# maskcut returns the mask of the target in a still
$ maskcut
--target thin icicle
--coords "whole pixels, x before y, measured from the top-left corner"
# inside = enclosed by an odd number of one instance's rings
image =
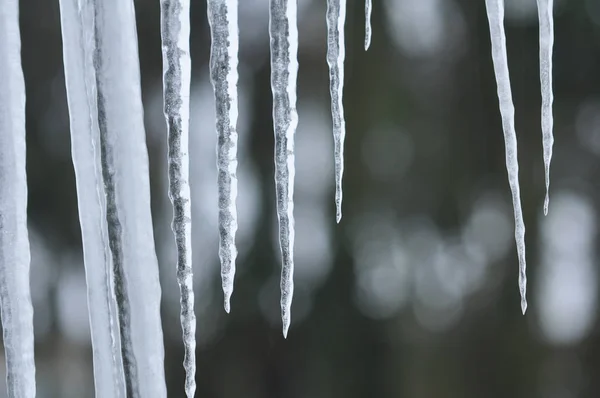
[[[344,30],[346,13],[346,0],[327,0],[327,59],[330,75],[330,89],[334,144],[335,186],[336,221],[340,223],[342,216],[342,182],[344,167],[344,153],[345,125],[343,103],[344,70],[345,48]]]
[[[195,376],[196,370],[195,348],[196,318],[194,312],[194,302],[191,237],[191,206],[189,180],[189,111],[191,72],[191,62],[189,48],[190,25],[189,21],[190,5],[189,0],[161,0],[161,28],[163,63],[164,109],[168,132],[169,197],[173,205],[173,217],[172,228],[175,238],[177,254],[177,278],[180,289],[181,319],[184,347],[185,391],[188,398],[194,398],[196,387]]]
[[[279,238],[282,257],[281,290],[281,305],[284,337],[287,337],[291,319],[291,306],[294,288],[293,278],[294,266],[293,257],[294,239],[295,233],[294,229],[293,200],[295,170],[294,139],[298,118],[296,107],[296,87],[298,68],[297,54],[298,48],[297,13],[297,0],[270,0],[270,18],[269,23],[271,62],[271,84],[273,96],[273,118],[275,141],[275,176],[277,211],[279,222]]]
[[[527,309],[526,292],[526,282],[525,229],[521,207],[519,182],[518,177],[517,142],[514,124],[514,108],[511,91],[504,28],[504,0],[486,0],[486,6],[490,29],[493,62],[497,84],[498,95],[505,142],[506,163],[514,210],[515,224],[515,235],[519,264],[519,288],[521,296],[521,306],[523,315]]]
[[[124,374],[126,397],[162,398],[166,396],[163,362],[164,353],[160,314],[160,289],[151,218],[148,161],[143,121],[135,15],[133,0],[62,0],[61,6],[66,59],[67,69],[67,82],[71,119],[76,120],[88,111],[85,117],[92,119],[71,125],[75,155],[74,160],[77,174],[80,209],[89,208],[91,213],[82,211],[82,224],[87,217],[95,224],[82,229],[84,242],[104,237],[108,244],[105,252],[112,267],[108,272],[113,297],[106,300],[116,302],[117,321]],[[87,185],[84,175],[94,179],[98,192],[96,199],[82,192]],[[101,202],[104,220],[98,221],[95,201]],[[91,153],[94,157],[94,164],[85,163],[82,159]],[[86,263],[88,278],[92,262]],[[91,235],[85,235],[93,228],[97,230]],[[86,256],[98,254],[87,251]],[[106,396],[113,396],[107,388]],[[82,35],[79,42],[75,36]]]
[[[366,52],[369,48],[371,43],[372,30],[371,23],[372,3],[372,0],[365,0],[365,41],[364,46]]]
[[[238,76],[238,50],[239,46],[238,29],[238,0],[208,0],[208,19],[212,37],[210,63],[210,75],[214,90],[216,106],[217,150],[219,221],[219,234],[220,238],[219,253],[221,264],[222,287],[224,292],[224,307],[226,312],[230,312],[230,300],[234,289],[235,263],[237,252],[235,241],[235,236],[238,228],[236,202],[238,190],[237,183],[237,156],[238,136],[237,132],[238,104],[237,90]]]
[[[91,333],[92,337],[93,357],[96,397],[100,398],[125,397],[125,383],[120,348],[116,303],[113,290],[111,253],[108,244],[108,227],[106,215],[106,199],[102,174],[98,107],[97,100],[96,72],[94,64],[95,45],[94,6],[89,3],[82,3],[77,0],[59,0],[60,7],[65,77],[70,118],[72,155],[75,170],[80,223],[82,232]]]
[[[36,394],[34,354],[33,313],[29,285],[30,255],[27,225],[27,197],[25,123],[25,90],[23,74],[21,66],[21,46],[19,26],[19,9],[17,0],[0,0],[0,311],[2,323],[6,361],[8,398],[34,398]]]
[[[549,200],[550,168],[554,140],[553,135],[553,117],[552,106],[553,102],[552,79],[552,60],[554,37],[553,14],[553,0],[537,0],[539,21],[540,63],[540,74],[542,101],[541,118],[543,141],[543,151],[546,193],[544,203],[544,213],[546,216],[548,212]]]

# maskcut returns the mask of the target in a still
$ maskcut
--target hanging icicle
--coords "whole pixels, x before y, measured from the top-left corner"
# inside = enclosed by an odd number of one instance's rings
[[[330,88],[333,129],[334,147],[335,189],[336,221],[339,223],[342,217],[342,182],[344,167],[344,153],[345,125],[343,103],[344,69],[345,49],[344,31],[346,12],[346,0],[327,0],[327,62],[329,67],[330,77]]]
[[[191,235],[191,204],[189,180],[189,112],[191,73],[191,63],[189,47],[190,33],[190,0],[161,0],[161,30],[163,65],[164,112],[167,124],[168,136],[168,155],[169,197],[173,206],[173,217],[172,228],[175,239],[177,254],[177,278],[180,290],[181,320],[184,347],[185,391],[188,398],[194,398],[196,387],[195,377],[196,369],[196,360],[195,356],[196,344],[195,336],[196,330],[196,319],[194,311],[194,302]]]
[[[294,232],[293,198],[295,170],[294,140],[298,119],[296,108],[296,87],[298,68],[297,53],[298,49],[297,8],[296,0],[270,0],[270,18],[269,23],[271,62],[271,84],[273,96],[273,117],[275,141],[275,176],[277,211],[279,222],[279,238],[282,257],[281,290],[281,305],[284,337],[286,337],[291,321],[291,306],[294,287],[293,280],[294,264],[293,260]]]
[[[108,244],[108,228],[106,214],[106,198],[104,193],[100,147],[100,136],[97,98],[96,75],[93,58],[95,51],[94,7],[90,5],[78,8],[78,0],[60,0],[61,25],[63,41],[63,54],[71,130],[72,156],[75,170],[80,223],[83,239],[84,262],[86,275],[90,324],[92,339],[95,386],[97,397],[125,397],[125,384],[120,348],[116,303],[113,290],[111,253]]]
[[[66,78],[75,167],[87,273],[91,315],[92,329],[100,328],[94,337],[96,388],[108,397],[115,396],[162,398],[166,396],[163,362],[164,352],[160,313],[160,289],[151,218],[148,161],[143,121],[135,15],[133,1],[109,0],[61,0]],[[106,367],[120,363],[114,356],[114,342],[108,342],[112,337],[112,305],[116,307],[116,322],[124,376],[125,394],[121,394],[119,376],[106,385],[98,385],[109,378]]]
[[[517,142],[514,124],[514,107],[511,93],[504,27],[504,0],[486,0],[486,7],[490,30],[493,63],[494,67],[505,142],[506,163],[514,210],[515,226],[515,235],[519,264],[519,288],[521,296],[521,308],[524,315],[527,308],[526,293],[526,282],[525,229],[521,206],[520,193],[518,174]]]
[[[372,30],[371,23],[372,3],[372,0],[365,0],[365,38],[364,47],[366,52],[369,48],[371,43]]]
[[[220,238],[219,253],[221,264],[222,287],[224,292],[224,307],[226,312],[230,312],[230,299],[233,292],[237,253],[235,238],[238,226],[236,205],[237,193],[237,153],[238,137],[237,130],[238,106],[237,90],[238,74],[237,70],[239,41],[238,35],[238,0],[208,0],[208,17],[211,33],[210,75],[214,90],[216,106],[218,188],[219,218],[219,234]]]
[[[553,0],[537,0],[539,21],[540,65],[540,75],[542,102],[541,119],[543,141],[543,151],[546,193],[544,203],[544,214],[547,215],[549,203],[550,167],[554,140],[553,135],[553,114],[552,110],[553,102],[552,79],[552,61],[554,37],[553,14]]]
[[[13,398],[34,398],[36,394],[34,353],[33,312],[29,288],[30,255],[27,222],[27,200],[25,122],[25,88],[21,62],[21,46],[19,26],[19,4],[17,0],[0,0],[0,248],[0,311],[2,323],[4,348],[6,359],[8,397]]]

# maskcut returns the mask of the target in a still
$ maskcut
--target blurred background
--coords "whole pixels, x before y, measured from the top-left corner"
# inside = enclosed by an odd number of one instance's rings
[[[296,138],[296,287],[288,340],[282,338],[279,305],[280,257],[274,204],[272,103],[269,76],[268,0],[240,0],[240,115],[238,268],[230,316],[223,311],[218,254],[214,99],[208,73],[210,39],[204,1],[191,2],[193,68],[190,141],[197,333],[197,397],[401,397],[414,398],[491,397],[600,397],[600,325],[598,320],[600,168],[600,3],[596,0],[555,0],[554,110],[555,138],[549,216],[543,217],[544,182],[541,138],[537,8],[535,0],[505,0],[509,65],[516,112],[522,202],[526,224],[529,308],[525,317],[520,312],[514,227],[484,0],[375,0],[373,6],[373,40],[369,52],[364,51],[364,1],[348,0],[346,32],[345,108],[347,125],[344,218],[336,226],[333,196],[333,156],[326,47],[325,0],[299,0],[299,123]],[[94,396],[89,323],[64,79],[58,0],[21,0],[22,57],[27,90],[27,124],[30,240],[32,249],[31,282],[34,307],[38,398],[85,398]],[[162,283],[162,313],[165,347],[165,368],[169,397],[184,397],[183,347],[179,322],[179,292],[175,277],[175,245],[170,226],[172,211],[167,195],[166,130],[162,109],[162,65],[158,0],[137,0],[136,4],[143,96],[151,174],[154,229]]]

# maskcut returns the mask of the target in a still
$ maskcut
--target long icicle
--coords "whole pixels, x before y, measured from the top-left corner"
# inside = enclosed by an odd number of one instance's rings
[[[521,308],[524,315],[527,308],[526,291],[526,282],[525,229],[521,206],[520,193],[518,174],[517,142],[514,124],[514,107],[511,93],[504,26],[504,0],[486,0],[486,7],[490,30],[493,62],[497,84],[498,96],[505,142],[506,158],[506,163],[514,210],[515,224],[515,235],[519,264],[519,288],[521,296]]]
[[[163,339],[160,317],[160,288],[150,209],[149,167],[144,128],[134,4],[132,0],[72,0],[71,6],[81,16],[82,32],[93,31],[84,35],[84,60],[79,66],[86,69],[84,73],[72,75],[73,79],[83,78],[84,82],[66,82],[72,101],[93,97],[90,117],[97,126],[97,140],[94,145],[99,154],[100,171],[103,185],[100,189],[106,223],[108,247],[106,251],[113,267],[109,273],[116,309],[126,397],[162,398],[166,397],[163,361],[164,357]],[[81,117],[72,108],[71,118]],[[75,71],[78,65],[74,64],[70,71]]]
[[[554,140],[553,135],[553,114],[552,110],[553,102],[552,79],[552,62],[554,38],[553,13],[553,0],[537,0],[539,22],[540,64],[540,75],[542,102],[541,119],[543,142],[543,151],[546,193],[544,203],[544,214],[547,215],[549,203],[550,167]]]
[[[371,43],[372,31],[371,21],[372,5],[372,0],[365,0],[365,38],[364,47],[366,52],[369,48]]]
[[[275,176],[277,211],[279,223],[279,239],[282,256],[281,289],[281,305],[284,337],[286,337],[291,321],[291,306],[294,288],[293,279],[294,266],[293,257],[294,239],[295,233],[294,229],[293,200],[295,169],[294,141],[298,118],[296,107],[296,87],[298,68],[297,54],[298,48],[297,9],[297,0],[270,0],[270,18],[269,23],[271,62],[271,85],[273,96],[273,118],[275,142]]]
[[[237,90],[238,76],[238,50],[239,46],[238,29],[238,0],[208,0],[207,12],[211,33],[210,75],[214,90],[216,108],[218,188],[219,218],[219,233],[220,239],[219,252],[225,311],[229,313],[231,296],[234,288],[235,264],[237,253],[235,238],[238,226],[236,204],[238,190],[237,185],[237,156],[238,136],[237,132],[238,104]]]
[[[333,124],[335,176],[335,189],[336,221],[339,223],[342,217],[342,181],[344,169],[344,154],[345,126],[343,103],[344,69],[345,49],[344,31],[346,12],[346,0],[327,0],[327,62],[329,67],[332,120]]]
[[[196,369],[196,360],[195,356],[196,344],[195,336],[196,330],[196,319],[194,311],[194,302],[191,235],[191,204],[189,180],[189,114],[191,71],[191,63],[189,47],[190,33],[190,0],[161,0],[161,29],[163,64],[164,110],[168,132],[168,155],[169,197],[173,206],[173,217],[172,228],[175,239],[177,254],[177,278],[180,290],[180,300],[181,310],[180,315],[184,347],[185,391],[188,398],[194,398],[196,387],[195,377]]]
[[[66,88],[70,119],[72,155],[76,178],[79,214],[82,236],[91,332],[96,396],[100,398],[125,397],[125,384],[120,347],[119,323],[117,319],[117,305],[112,278],[113,270],[112,258],[108,242],[108,227],[106,211],[106,198],[102,173],[100,141],[100,122],[99,115],[94,56],[96,51],[95,38],[95,14],[94,5],[89,2],[82,3],[76,0],[59,0],[60,8]]]
[[[21,46],[19,26],[19,9],[17,0],[0,0],[0,311],[3,329],[4,345],[6,360],[8,397],[13,398],[34,398],[36,394],[34,353],[33,312],[29,288],[30,255],[27,222],[27,197],[25,123],[25,90],[23,74],[21,66]]]
[[[161,294],[150,207],[149,167],[143,119],[135,13],[133,0],[95,0],[96,44],[95,62],[100,126],[100,141],[103,175],[107,201],[107,216],[109,228],[109,242],[112,253],[116,296],[126,304],[119,308],[122,347],[128,397],[159,398],[167,397],[164,375],[164,351],[160,312],[160,300]]]

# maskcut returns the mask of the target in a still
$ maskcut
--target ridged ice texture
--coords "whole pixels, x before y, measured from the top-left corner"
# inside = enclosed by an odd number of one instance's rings
[[[553,103],[552,74],[552,62],[554,38],[553,7],[553,0],[537,0],[539,21],[540,65],[540,75],[542,102],[541,115],[541,121],[543,141],[543,151],[546,193],[544,203],[544,214],[547,215],[549,203],[550,167],[554,140],[553,135],[553,113],[552,109]]]
[[[102,170],[100,142],[100,124],[94,59],[95,51],[95,13],[93,3],[74,0],[60,0],[60,8],[65,76],[70,119],[72,157],[75,170],[80,224],[82,232],[82,236],[92,343],[96,398],[125,397],[125,383],[120,348],[119,328],[113,282],[112,258],[108,242],[108,226],[106,214],[107,207]]]
[[[335,189],[336,221],[339,223],[342,217],[342,182],[344,167],[344,156],[345,126],[343,103],[344,69],[345,49],[344,31],[346,12],[346,0],[327,0],[327,13],[326,17],[327,25],[327,61],[329,68],[330,82],[331,107],[333,127],[334,149]]]
[[[91,126],[98,125],[97,142],[93,132],[92,139],[95,151],[99,151],[102,186],[98,188],[106,220],[108,248],[105,248],[111,263],[110,281],[116,303],[120,345],[125,381],[125,393],[127,397],[161,398],[166,396],[163,362],[164,358],[163,339],[160,318],[160,288],[151,217],[148,160],[143,121],[137,39],[133,0],[71,0],[81,19],[84,47],[81,64],[73,63],[67,83],[71,105],[78,101],[91,101],[90,112]],[[71,118],[81,117],[75,112],[80,108],[70,107]],[[70,48],[65,53],[78,54],[79,49]],[[61,20],[67,25],[67,14]],[[72,134],[88,134],[74,130]],[[93,36],[87,29],[93,26]],[[75,41],[64,43],[69,47]],[[92,238],[84,235],[84,241]],[[80,203],[86,199],[82,195]]]
[[[235,238],[238,227],[236,203],[238,191],[237,180],[237,158],[238,136],[237,132],[238,104],[237,84],[238,80],[238,52],[239,44],[238,21],[238,0],[208,0],[207,12],[211,35],[210,77],[214,89],[216,109],[218,190],[219,222],[219,254],[221,265],[222,286],[224,294],[224,307],[226,312],[230,312],[230,301],[233,291],[236,266],[237,249],[235,243]]]
[[[8,398],[32,398],[36,396],[34,353],[33,314],[29,285],[30,255],[27,225],[27,192],[26,169],[25,116],[25,90],[23,74],[21,66],[21,46],[19,26],[19,9],[17,0],[0,0],[0,313],[2,322],[7,374]]]
[[[273,96],[273,118],[275,141],[275,178],[277,211],[279,223],[279,239],[282,256],[281,291],[281,305],[284,337],[286,337],[291,321],[291,307],[294,288],[293,277],[294,267],[293,254],[295,230],[294,229],[293,200],[295,169],[294,141],[298,118],[296,107],[296,87],[298,68],[297,53],[298,49],[297,6],[296,0],[270,0],[270,18],[269,22],[271,65],[271,84]]]
[[[364,47],[366,52],[369,48],[371,43],[372,30],[371,23],[372,3],[372,0],[365,0],[365,40]]]
[[[163,68],[164,111],[168,132],[168,155],[169,197],[173,206],[173,215],[172,229],[174,233],[177,255],[177,278],[180,290],[181,320],[184,347],[185,391],[188,398],[194,398],[196,387],[195,376],[196,370],[195,348],[196,319],[194,311],[194,302],[191,235],[191,204],[189,180],[189,120],[191,69],[191,63],[189,47],[190,33],[190,0],[161,0],[161,28]]]
[[[514,210],[515,226],[515,235],[519,264],[519,288],[521,296],[521,308],[524,315],[527,308],[526,293],[526,282],[525,229],[521,206],[520,193],[518,174],[517,142],[514,124],[514,107],[511,93],[504,27],[504,0],[486,0],[486,7],[490,30],[493,63],[494,67],[505,142],[506,158],[506,163]]]

